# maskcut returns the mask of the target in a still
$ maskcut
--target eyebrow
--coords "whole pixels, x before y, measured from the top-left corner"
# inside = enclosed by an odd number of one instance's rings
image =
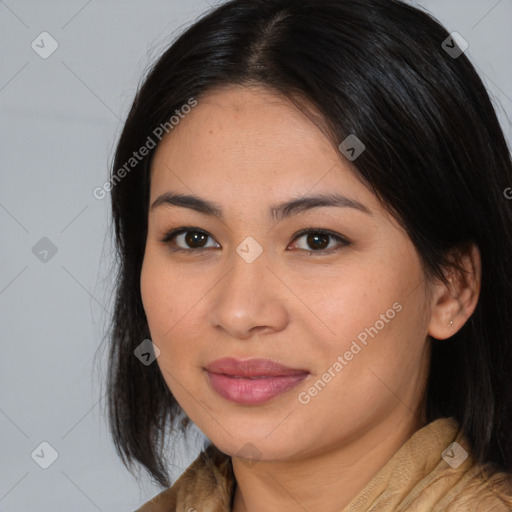
[[[308,196],[290,200],[279,204],[273,205],[270,210],[270,215],[273,220],[279,220],[314,208],[323,207],[331,207],[352,208],[363,212],[372,216],[370,209],[358,201],[336,193],[327,193],[312,196]],[[156,198],[151,206],[151,210],[163,205],[172,205],[191,209],[206,215],[215,216],[224,221],[222,207],[216,203],[209,200],[204,199],[192,194],[183,194],[170,192],[166,192]]]

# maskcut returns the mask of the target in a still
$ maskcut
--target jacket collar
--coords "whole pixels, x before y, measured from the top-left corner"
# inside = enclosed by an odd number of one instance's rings
[[[370,510],[388,512],[415,510],[443,511],[469,483],[480,471],[473,463],[468,444],[454,418],[443,418],[434,421],[417,431],[393,456],[379,472],[342,512],[364,512]],[[164,491],[141,507],[135,512],[230,512],[236,486],[231,459],[210,443],[180,477],[171,488]],[[497,511],[508,509],[492,508]]]
[[[136,512],[231,512],[233,498],[236,485],[231,461],[231,457],[218,450],[213,444],[209,443],[206,447],[172,486],[164,491],[135,511]]]

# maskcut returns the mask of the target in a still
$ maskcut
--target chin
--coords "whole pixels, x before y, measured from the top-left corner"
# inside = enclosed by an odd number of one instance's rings
[[[227,455],[246,460],[248,464],[253,464],[257,462],[275,462],[292,458],[300,451],[301,451],[296,444],[297,440],[294,438],[294,445],[287,445],[277,439],[261,438],[261,436],[248,434],[244,436],[239,435],[235,438],[225,437],[222,439],[211,439],[212,443],[221,451]]]

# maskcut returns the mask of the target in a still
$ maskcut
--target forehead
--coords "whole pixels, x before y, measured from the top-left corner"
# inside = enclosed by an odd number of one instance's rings
[[[350,163],[344,158],[318,125],[289,99],[270,90],[260,87],[230,86],[208,92],[199,98],[197,104],[160,142],[153,160],[151,172],[151,199],[171,188],[175,191],[216,197],[220,203],[236,200],[275,202],[309,193],[323,193],[335,191],[371,202],[375,201],[373,195],[361,182]]]

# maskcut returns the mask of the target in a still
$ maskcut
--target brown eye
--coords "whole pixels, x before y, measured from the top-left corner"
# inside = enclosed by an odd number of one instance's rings
[[[169,231],[161,241],[162,242],[170,245],[172,251],[178,252],[199,253],[207,249],[221,247],[217,244],[212,246],[207,246],[207,241],[210,236],[207,232],[193,227],[182,227]],[[296,234],[294,240],[305,238],[305,247],[298,248],[311,254],[317,253],[320,254],[334,252],[351,244],[347,239],[336,233],[321,229],[308,229]],[[331,241],[337,242],[337,248],[336,243],[332,246]]]
[[[195,228],[188,227],[184,227],[173,230],[166,234],[164,238],[160,241],[170,244],[173,251],[196,252],[209,248],[206,246],[207,240],[210,235],[206,232]]]
[[[318,234],[308,233],[306,240],[308,245],[313,248],[323,250],[327,248],[329,244],[329,240],[330,236],[325,234]]]
[[[314,253],[333,252],[343,247],[350,245],[350,242],[339,234],[324,230],[310,229],[301,232],[293,239],[296,240],[305,237],[305,246],[300,249]],[[336,248],[329,247],[330,240],[335,240],[341,247]]]
[[[207,235],[201,232],[189,231],[185,233],[184,240],[186,244],[193,248],[203,248],[206,243]]]

